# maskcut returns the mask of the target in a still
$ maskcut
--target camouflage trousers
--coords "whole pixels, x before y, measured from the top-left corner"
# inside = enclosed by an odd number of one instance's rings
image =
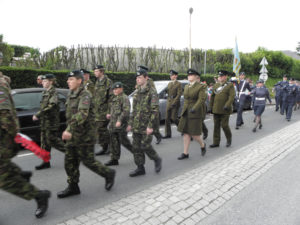
[[[133,144],[132,142],[133,148],[134,160],[136,165],[139,166],[144,165],[145,163],[145,153],[151,160],[155,160],[159,159],[159,155],[157,153],[153,148],[151,144],[153,137],[153,135],[149,135],[136,133],[133,133]]]
[[[155,139],[159,139],[163,137],[162,136],[159,129],[160,127],[160,119],[158,115],[155,119],[153,130],[153,135],[157,138]]]
[[[14,137],[9,135],[1,130],[0,133],[0,189],[15,195],[21,198],[28,200],[35,198],[38,194],[39,190],[34,186],[25,180],[22,176],[22,171],[15,163],[11,162],[11,158],[16,155],[14,140]]]
[[[79,182],[80,173],[79,168],[81,160],[83,164],[92,171],[99,175],[103,177],[107,177],[111,170],[110,168],[105,166],[94,158],[94,144],[87,145],[77,144],[79,143],[73,144],[68,143],[66,144],[65,161],[65,170],[68,177],[67,181],[69,184],[74,183],[79,183]]]
[[[110,134],[110,147],[111,159],[114,160],[118,160],[120,159],[121,151],[121,145],[123,145],[126,149],[132,153],[133,153],[133,149],[132,145],[129,140],[127,136],[127,132],[125,131],[115,132],[111,131]]]
[[[96,137],[98,137],[98,142],[103,148],[106,144],[106,147],[109,143],[109,132],[107,128],[109,122],[108,120],[106,121],[97,121],[96,124],[97,122],[96,127],[97,125],[96,133]]]
[[[45,149],[46,151],[51,152],[51,147],[53,147],[59,151],[63,153],[65,152],[65,145],[61,138],[58,137],[58,129],[52,128],[47,129],[47,128],[45,129],[41,129],[41,148]]]

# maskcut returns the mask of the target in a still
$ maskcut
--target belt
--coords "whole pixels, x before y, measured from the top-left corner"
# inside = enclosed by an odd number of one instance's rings
[[[265,98],[260,98],[256,97],[255,100],[265,100]]]

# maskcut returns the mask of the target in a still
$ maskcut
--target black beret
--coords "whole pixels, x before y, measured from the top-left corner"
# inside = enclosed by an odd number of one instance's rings
[[[69,73],[68,73],[67,77],[75,77],[83,79],[83,72],[80,70],[75,70],[73,71]]]
[[[52,74],[45,74],[47,75],[43,75],[41,78],[42,80],[45,79],[53,79],[56,77]]]
[[[123,88],[123,84],[120,82],[116,82],[112,85],[112,89],[119,88]]]
[[[200,73],[195,70],[190,68],[190,69],[187,70],[187,75],[196,75],[200,76]]]
[[[84,69],[80,69],[83,74],[90,74],[90,71]]]
[[[221,71],[218,71],[218,76],[227,76],[229,74],[228,71],[223,70],[219,70]]]
[[[170,70],[170,75],[178,75],[178,72],[174,70]]]
[[[264,83],[264,80],[260,79],[255,83]]]
[[[102,65],[98,65],[94,67],[94,70],[99,69],[104,69],[104,66]]]
[[[136,77],[143,75],[148,75],[147,71],[143,69],[139,69],[136,74]]]
[[[142,69],[148,71],[149,70],[148,67],[141,65],[139,65],[138,68],[138,70]]]

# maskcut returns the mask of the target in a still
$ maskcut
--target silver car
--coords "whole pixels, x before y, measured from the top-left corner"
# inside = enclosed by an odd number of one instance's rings
[[[167,87],[170,80],[162,80],[160,81],[154,81],[154,84],[156,88],[159,98],[159,112],[160,120],[165,120],[166,111],[168,94],[167,93]],[[179,107],[178,115],[180,115],[182,108],[184,100],[183,93],[183,91],[182,92],[182,97],[181,95],[180,102],[180,109]],[[184,86],[189,83],[188,80],[178,80],[182,85],[182,89],[183,90],[184,90]],[[132,113],[132,109],[133,95],[135,92],[135,91],[129,95],[129,99],[131,104],[131,111]]]

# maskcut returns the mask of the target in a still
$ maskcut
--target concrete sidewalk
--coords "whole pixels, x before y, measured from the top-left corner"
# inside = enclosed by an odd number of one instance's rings
[[[148,189],[141,191],[126,197],[100,208],[58,224],[63,225],[96,224],[100,225],[113,224],[135,224],[139,225],[146,224],[164,224],[168,225],[183,224],[201,224],[201,220],[211,214],[229,200],[236,194],[264,173],[275,164],[300,145],[300,122],[295,122],[290,125],[280,130],[273,133],[221,158],[213,161],[204,166],[194,169],[174,178],[165,181]],[[222,149],[208,149],[208,151],[222,151]],[[137,178],[127,178],[130,179],[139,179]]]

